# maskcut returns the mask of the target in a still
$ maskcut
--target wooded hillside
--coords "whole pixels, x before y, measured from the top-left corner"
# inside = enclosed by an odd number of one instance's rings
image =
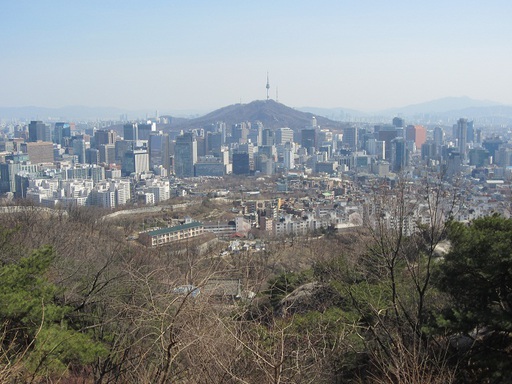
[[[413,236],[405,236],[399,226],[392,230],[374,223],[358,231],[270,242],[265,252],[245,251],[221,257],[215,246],[202,250],[193,242],[150,249],[125,239],[130,230],[123,223],[99,220],[101,212],[88,209],[74,209],[56,216],[34,211],[3,215],[0,231],[0,306],[1,328],[0,381],[7,383],[422,383],[509,383],[512,376],[510,334],[512,327],[512,220],[496,216],[476,220],[468,225],[434,217]],[[226,283],[223,291],[211,290],[212,282],[240,281],[239,293],[232,293]],[[406,204],[399,204],[395,213],[399,220],[407,216]],[[447,254],[438,252],[441,244],[451,244]]]

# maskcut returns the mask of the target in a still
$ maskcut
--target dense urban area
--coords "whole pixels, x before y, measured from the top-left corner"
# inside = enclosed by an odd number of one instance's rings
[[[512,383],[512,223],[511,215],[512,143],[509,125],[461,117],[452,121],[437,121],[424,115],[413,122],[399,116],[378,123],[363,121],[339,122],[297,111],[288,126],[276,110],[289,114],[288,108],[268,98],[251,104],[261,118],[235,120],[248,105],[232,105],[230,118],[189,120],[157,115],[129,122],[125,115],[115,121],[1,120],[0,153],[1,239],[0,292],[2,328],[0,362],[0,381],[11,383],[413,383]],[[272,117],[260,112],[272,108]]]

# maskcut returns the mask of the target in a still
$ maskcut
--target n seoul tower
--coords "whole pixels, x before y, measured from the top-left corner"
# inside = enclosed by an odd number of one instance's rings
[[[270,87],[269,80],[269,75],[267,71],[267,76],[266,91],[266,99],[269,100],[269,91]]]

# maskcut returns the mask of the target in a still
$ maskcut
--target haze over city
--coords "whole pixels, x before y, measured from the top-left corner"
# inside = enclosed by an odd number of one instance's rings
[[[9,107],[25,106],[57,107],[77,105],[159,110],[163,113],[177,111],[209,111],[226,105],[264,98],[267,72],[270,78],[270,97],[291,106],[340,107],[372,111],[412,104],[449,96],[464,96],[512,105],[512,71],[509,44],[512,28],[508,17],[512,11],[512,3],[504,1],[479,2],[449,1],[412,2],[400,1],[377,2],[328,1],[304,2],[291,1],[269,2],[200,1],[178,2],[156,1],[109,1],[67,2],[54,0],[41,2],[25,1],[3,2],[0,28],[0,44],[3,54],[0,63],[0,106]]]

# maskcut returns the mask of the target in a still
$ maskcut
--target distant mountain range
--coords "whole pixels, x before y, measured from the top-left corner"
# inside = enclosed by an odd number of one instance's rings
[[[221,108],[202,116],[196,111],[181,111],[170,115],[173,128],[187,129],[193,127],[202,127],[219,121],[223,121],[230,125],[243,121],[261,121],[265,127],[274,128],[287,126],[294,129],[299,129],[310,125],[312,117],[315,116],[320,126],[334,128],[339,127],[341,122],[368,121],[385,121],[395,116],[400,116],[411,122],[451,123],[461,117],[477,120],[479,124],[512,124],[512,106],[505,105],[490,101],[472,99],[468,97],[448,97],[427,102],[373,112],[366,112],[345,108],[326,108],[310,107],[292,108],[272,100],[259,100],[246,104],[234,104]],[[126,116],[130,120],[142,119],[155,116],[157,111],[128,111],[118,108],[98,108],[79,106],[72,106],[60,108],[45,108],[31,107],[0,108],[0,120],[22,119],[27,120],[62,121],[72,121],[119,120],[121,116]]]
[[[135,120],[154,117],[156,116],[157,111],[153,110],[129,110],[112,107],[69,106],[58,108],[51,108],[30,106],[24,107],[0,107],[0,120],[9,120],[13,119],[30,120],[57,121],[83,121],[112,120],[119,121],[121,116],[125,116],[130,120]],[[181,118],[195,116],[201,116],[200,112],[193,110],[173,112],[173,116]]]
[[[462,117],[478,120],[480,124],[490,123],[499,124],[512,124],[512,106],[505,105],[495,102],[484,100],[477,100],[466,97],[447,97],[422,103],[372,112],[364,112],[350,109],[338,108],[327,109],[310,107],[303,107],[298,110],[311,112],[338,121],[369,120],[378,120],[387,119],[397,116],[403,117],[407,120],[413,121],[449,123]]]

